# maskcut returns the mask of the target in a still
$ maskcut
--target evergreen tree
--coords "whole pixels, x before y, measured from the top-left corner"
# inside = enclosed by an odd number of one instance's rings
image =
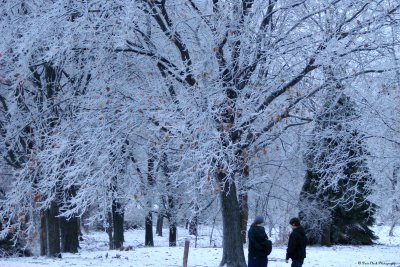
[[[372,244],[376,237],[370,228],[374,222],[375,205],[368,200],[371,186],[374,182],[367,165],[366,156],[368,155],[362,135],[354,126],[356,120],[358,116],[354,103],[349,97],[342,93],[338,94],[331,90],[321,113],[316,119],[316,124],[305,157],[307,168],[305,180],[300,197],[300,213],[309,238],[310,243],[319,243],[323,245],[340,244],[358,244],[367,245]]]

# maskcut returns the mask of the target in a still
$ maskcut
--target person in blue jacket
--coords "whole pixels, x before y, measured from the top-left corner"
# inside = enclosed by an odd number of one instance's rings
[[[272,244],[267,235],[263,226],[264,222],[264,218],[261,216],[256,216],[256,217],[250,228],[248,232],[248,267],[267,267],[268,263],[268,256],[272,249]]]

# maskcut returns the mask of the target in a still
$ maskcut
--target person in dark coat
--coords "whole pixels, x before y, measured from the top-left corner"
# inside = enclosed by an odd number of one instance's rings
[[[306,257],[306,250],[307,240],[304,228],[300,224],[300,220],[297,218],[292,218],[289,223],[292,227],[292,231],[289,237],[289,239],[286,256],[286,263],[288,263],[289,258],[292,259],[291,267],[302,267],[304,260]]]
[[[264,222],[264,218],[261,216],[256,216],[256,217],[250,228],[248,232],[248,267],[267,267],[268,263],[268,256],[272,248],[272,244],[267,235],[263,226]]]

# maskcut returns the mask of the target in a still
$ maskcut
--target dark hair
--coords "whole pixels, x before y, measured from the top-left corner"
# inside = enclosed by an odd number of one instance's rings
[[[300,226],[300,220],[299,219],[295,217],[295,218],[290,219],[289,224],[297,227]]]

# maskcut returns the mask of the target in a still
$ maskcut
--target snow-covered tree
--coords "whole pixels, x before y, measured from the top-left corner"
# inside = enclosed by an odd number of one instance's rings
[[[397,11],[399,6],[386,3],[355,1],[304,1],[295,3],[287,1],[216,1],[210,2],[176,1],[172,4],[165,1],[142,1],[137,13],[146,22],[148,17],[152,17],[151,31],[146,31],[150,24],[138,23],[136,36],[127,40],[127,48],[123,51],[145,56],[153,60],[152,64],[158,68],[179,111],[188,121],[186,131],[193,136],[203,137],[202,132],[213,133],[209,139],[199,139],[197,153],[203,168],[210,170],[216,183],[220,186],[220,193],[224,231],[224,251],[221,265],[244,266],[244,260],[240,236],[242,221],[240,208],[246,205],[238,201],[246,199],[239,194],[247,194],[241,187],[248,178],[248,163],[259,147],[266,147],[278,137],[284,129],[303,122],[296,116],[296,110],[305,98],[317,93],[325,84],[317,80],[324,67],[331,64],[332,60],[352,63],[341,79],[349,79],[360,74],[382,70],[368,69],[370,57],[381,47],[374,37],[385,25],[376,22]],[[191,109],[187,109],[185,103],[190,103]],[[377,44],[371,47],[370,40]]]
[[[374,224],[376,206],[370,202],[369,198],[372,192],[374,181],[367,164],[367,158],[368,154],[364,137],[355,126],[359,116],[354,101],[344,94],[341,84],[332,81],[334,88],[329,90],[323,107],[317,116],[314,129],[310,138],[308,150],[305,156],[307,168],[304,185],[301,194],[300,201],[301,209],[300,213],[311,243],[320,243],[324,245],[337,244],[372,244],[375,237],[370,227]]]
[[[144,196],[149,185],[145,170],[153,147],[158,154],[181,162],[169,162],[170,166],[175,166],[168,177],[171,185],[177,186],[184,176],[193,196],[202,196],[215,193],[219,194],[224,228],[224,250],[221,265],[245,266],[242,243],[247,219],[247,189],[254,157],[263,149],[267,148],[289,128],[310,122],[301,117],[307,99],[316,95],[327,85],[322,78],[323,69],[334,62],[349,63],[340,80],[350,80],[368,73],[387,71],[386,66],[373,65],[378,55],[385,58],[387,44],[375,36],[385,35],[386,26],[397,23],[399,4],[392,0],[378,1],[288,1],[284,0],[200,1],[187,0],[169,1],[92,0],[88,1],[19,1],[12,3],[6,1],[1,8],[1,26],[8,41],[1,41],[0,53],[9,57],[6,74],[10,89],[4,97],[8,102],[19,84],[34,77],[30,68],[50,63],[60,70],[62,89],[56,103],[62,106],[73,106],[70,116],[62,116],[49,135],[43,135],[39,142],[48,145],[34,152],[35,157],[27,158],[17,179],[23,184],[24,178],[33,178],[27,166],[33,166],[36,174],[40,172],[42,182],[40,192],[48,200],[53,199],[55,185],[73,186],[79,189],[63,204],[64,212],[60,215],[69,216],[81,213],[94,205],[100,208],[94,217],[106,217],[114,199],[123,204],[133,194]],[[16,104],[11,102],[8,113],[12,119],[7,121],[8,137],[28,124],[13,114]],[[21,194],[9,194],[8,203],[15,203]],[[24,120],[37,117],[46,118],[42,112],[35,112]],[[42,202],[40,207],[45,207],[50,202]],[[31,186],[24,184],[29,192]]]

